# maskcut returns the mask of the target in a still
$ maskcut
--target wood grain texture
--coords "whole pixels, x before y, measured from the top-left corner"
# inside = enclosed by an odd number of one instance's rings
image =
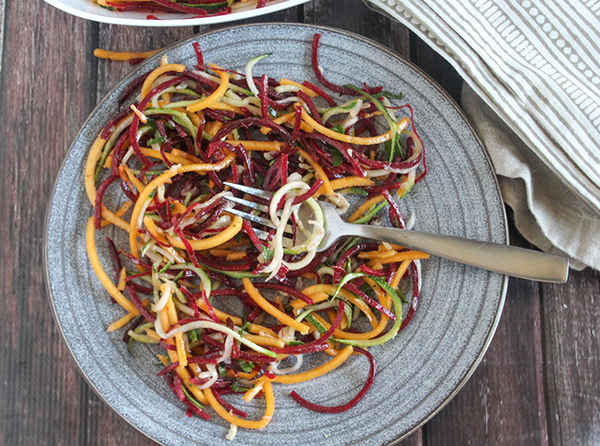
[[[88,49],[95,25],[69,16],[42,2],[7,1],[5,5],[3,66],[0,88],[0,97],[2,148],[0,152],[0,204],[3,208],[0,229],[2,282],[0,286],[3,302],[0,328],[0,445],[25,445],[40,444],[69,445],[77,438],[82,427],[77,393],[80,377],[53,320],[45,293],[42,265],[44,238],[44,220],[46,205],[51,196],[53,182],[70,142],[93,107],[88,92],[95,87],[88,75],[94,63]]]
[[[304,22],[306,23],[330,26],[350,31],[372,39],[385,45],[399,54],[408,58],[410,48],[410,34],[407,28],[397,22],[393,22],[368,8],[359,0],[332,1],[328,0],[315,0],[304,5]]]
[[[459,74],[452,67],[447,61],[413,33],[411,37],[411,60],[419,66],[447,91],[457,104],[461,105],[461,92],[463,81]]]
[[[52,186],[67,148],[94,105],[132,68],[129,64],[95,60],[91,52],[97,47],[114,50],[145,50],[166,46],[200,31],[223,26],[153,29],[100,25],[71,17],[39,1],[0,0],[0,133],[3,143],[0,149],[0,207],[3,211],[0,227],[0,267],[4,277],[0,287],[4,302],[0,331],[0,446],[43,445],[126,445],[135,446],[155,444],[116,415],[97,397],[79,374],[51,316],[42,276],[44,217]],[[573,274],[567,285],[542,285],[511,279],[503,317],[488,352],[478,370],[453,401],[423,428],[404,441],[401,446],[486,445],[522,445],[545,446],[596,445],[600,443],[600,348],[598,336],[600,273],[588,271]],[[462,81],[451,67],[407,29],[369,10],[358,0],[316,0],[306,5],[253,20],[257,22],[277,21],[319,24],[347,29],[378,41],[418,64],[459,101]],[[518,246],[527,244],[512,231],[511,238]]]
[[[3,55],[4,40],[5,18],[5,8],[6,4],[5,0],[0,0],[0,77],[2,72],[3,59],[2,55]]]
[[[578,445],[585,446],[599,445],[600,438],[600,273],[590,271],[572,272],[568,283],[563,285],[541,285],[544,357],[548,404],[547,415],[551,445],[556,446]]]
[[[495,336],[483,360],[474,374],[457,396],[431,421],[424,427],[427,445],[547,445],[546,422],[541,361],[539,290],[538,284],[522,280],[510,279],[504,311]]]
[[[98,48],[114,51],[125,51],[138,52],[161,49],[194,34],[194,27],[160,28],[160,32],[153,28],[130,27],[117,25],[99,24]],[[102,99],[120,80],[134,68],[128,63],[105,60],[98,60],[98,79],[97,83],[98,101]]]
[[[133,446],[156,444],[131,426],[104,403],[84,381],[81,377],[78,383],[81,421],[83,425],[79,433],[79,444],[84,445],[90,444],[101,445],[126,444]],[[144,51],[163,48],[194,34],[194,27],[167,28],[158,30],[157,29],[98,24],[98,32],[92,45],[87,52],[91,52],[95,47],[115,51]],[[95,69],[94,101],[98,102],[128,73],[135,68],[127,63],[104,60],[97,60]]]
[[[542,360],[542,331],[539,284],[519,279],[510,279],[503,313],[494,338],[483,360],[471,378],[460,392],[424,429],[428,445],[533,445],[548,446],[548,434],[544,388],[544,374]],[[510,245],[533,249],[532,245],[519,234],[514,225],[513,213],[507,208]]]

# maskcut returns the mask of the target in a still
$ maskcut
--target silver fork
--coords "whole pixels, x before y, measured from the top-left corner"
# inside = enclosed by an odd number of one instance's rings
[[[487,270],[515,277],[546,282],[565,283],[568,277],[569,259],[563,257],[523,248],[450,236],[387,227],[353,224],[343,221],[332,204],[318,200],[325,216],[325,235],[317,250],[324,251],[339,238],[345,236],[356,236],[395,244]],[[270,219],[235,209],[228,209],[228,211],[256,224],[275,229],[276,227]],[[225,184],[232,188],[263,199],[270,200],[273,193],[258,189],[227,182]],[[267,206],[237,197],[230,196],[226,198],[235,203],[263,212],[268,212]],[[310,211],[299,212],[299,217],[305,225],[310,217]],[[268,232],[255,228],[258,237],[264,240],[269,236]],[[292,239],[284,239],[284,247],[292,244]],[[291,234],[293,229],[288,225],[285,232]],[[309,208],[303,205],[301,209]]]

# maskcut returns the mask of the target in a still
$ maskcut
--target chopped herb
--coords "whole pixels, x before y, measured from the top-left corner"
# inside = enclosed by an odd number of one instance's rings
[[[148,145],[159,144],[164,142],[166,138],[162,136],[158,136],[158,137],[150,139],[147,142]]]
[[[254,364],[253,362],[247,362],[243,360],[239,360],[237,361],[241,368],[244,372],[249,373],[253,370],[255,365]]]
[[[333,167],[337,167],[341,165],[342,164],[344,160],[342,154],[337,149],[333,148],[332,147],[331,151],[333,166]]]
[[[267,247],[263,245],[262,248],[262,253],[266,263],[270,262],[273,258],[274,254],[274,251]]]
[[[202,330],[201,328],[199,329],[192,330],[186,333],[190,342],[196,342],[200,341],[202,332]]]

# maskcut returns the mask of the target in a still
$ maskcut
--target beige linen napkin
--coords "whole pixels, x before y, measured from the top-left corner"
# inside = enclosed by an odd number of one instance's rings
[[[600,29],[600,2],[579,0],[400,0],[363,0],[371,7],[405,24],[451,63],[464,78],[462,105],[489,151],[498,175],[505,202],[514,209],[516,226],[527,239],[544,251],[567,254],[572,260],[572,266],[579,269],[588,266],[600,270]]]

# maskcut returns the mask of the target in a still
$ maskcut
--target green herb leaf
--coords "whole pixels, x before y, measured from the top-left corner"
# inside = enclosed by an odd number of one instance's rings
[[[342,164],[344,160],[342,154],[337,149],[333,148],[331,150],[332,159],[333,163],[333,167],[337,167],[341,165]]]
[[[161,136],[154,138],[148,140],[147,143],[149,145],[156,144],[160,144],[164,142],[166,138]]]
[[[253,362],[247,362],[243,360],[239,360],[237,361],[241,368],[244,372],[249,373],[253,370],[255,365],[254,364]]]
[[[343,127],[339,124],[335,126],[330,129],[338,133],[345,134]]]
[[[262,251],[265,262],[266,263],[270,262],[272,260],[274,255],[274,251],[267,247],[263,245],[262,247]]]
[[[202,332],[202,328],[193,330],[187,332],[188,338],[191,343],[200,341]]]

